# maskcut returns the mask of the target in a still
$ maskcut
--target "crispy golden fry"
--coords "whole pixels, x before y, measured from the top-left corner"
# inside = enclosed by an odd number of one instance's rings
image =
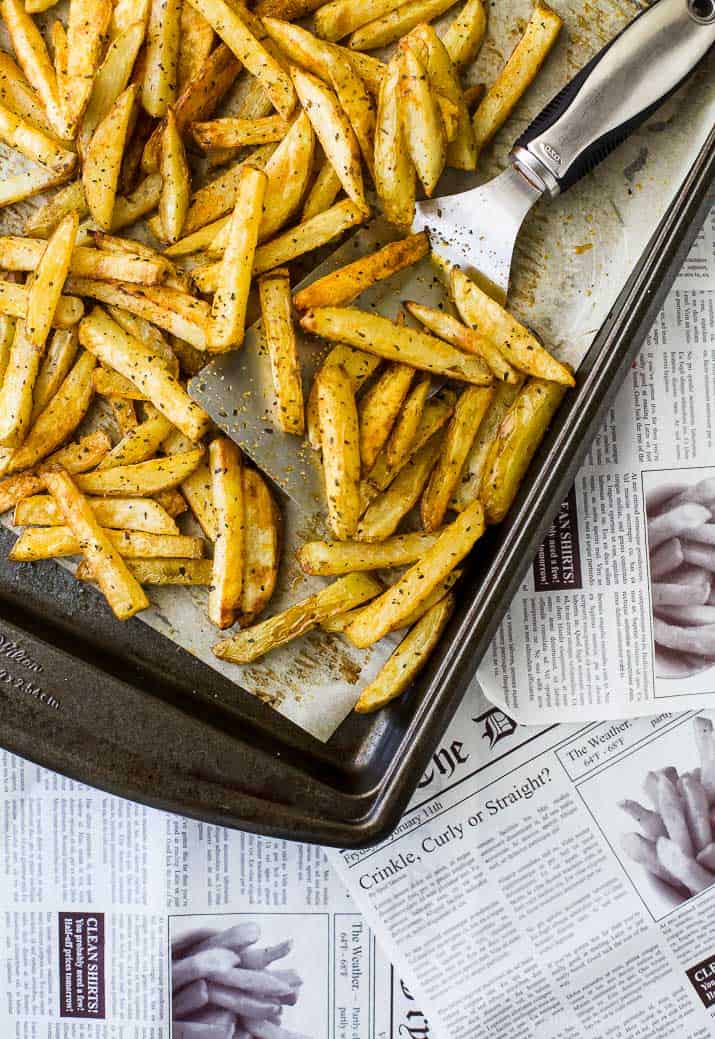
[[[371,608],[358,618],[348,629],[350,639],[357,647],[366,648],[373,644],[390,631],[400,626],[404,621],[447,575],[454,570],[484,532],[484,513],[480,502],[474,502],[452,523],[443,529],[434,545],[393,585],[372,603]]]
[[[522,384],[501,383],[495,386],[494,393],[486,413],[482,420],[466,459],[457,485],[450,503],[450,507],[461,512],[466,506],[479,497],[481,483],[485,465],[502,420],[517,396]]]
[[[212,561],[207,559],[158,558],[156,559],[125,559],[126,567],[141,585],[161,585],[206,586],[211,584]],[[84,581],[95,581],[94,569],[84,559],[78,564],[75,574],[76,579]]]
[[[0,4],[0,13],[8,31],[17,60],[27,79],[40,98],[49,122],[57,135],[65,141],[72,138],[60,107],[56,76],[42,35],[23,5],[22,0],[3,0]]]
[[[162,142],[160,170],[163,180],[162,192],[159,204],[159,214],[165,239],[172,243],[179,239],[189,206],[190,192],[190,174],[183,143],[173,110],[169,107],[166,114],[165,127]]]
[[[457,268],[453,268],[451,276],[451,290],[462,316],[471,327],[495,344],[511,365],[524,373],[570,386],[576,385],[571,372],[543,348],[533,334],[522,325],[495,300],[488,295],[473,281],[465,276]]]
[[[209,58],[213,47],[215,37],[213,28],[199,12],[188,3],[182,3],[180,21],[180,43],[177,70],[177,90],[180,94],[189,83],[193,81]]]
[[[98,307],[80,325],[80,342],[103,363],[114,369],[130,381],[151,400],[157,409],[189,438],[197,442],[207,432],[209,419],[205,412],[191,399],[175,377],[170,374],[161,358],[137,339],[127,333]]]
[[[390,62],[379,93],[375,138],[375,184],[384,214],[390,222],[402,226],[409,227],[414,217],[416,192],[416,173],[405,141],[398,103],[401,65],[398,53]]]
[[[0,96],[3,104],[18,116],[23,118],[39,129],[51,134],[54,132],[48,120],[42,103],[38,95],[29,85],[25,77],[20,69],[7,53],[0,52]]]
[[[134,22],[114,39],[95,77],[87,107],[82,122],[77,143],[80,154],[85,154],[95,130],[108,113],[117,99],[128,85],[135,62],[144,38],[145,28],[143,22]]]
[[[438,102],[448,100],[455,110],[455,125],[453,135],[448,134],[449,141],[446,158],[447,166],[470,171],[476,167],[477,154],[472,125],[469,113],[462,91],[458,76],[447,49],[432,26],[422,23],[412,30],[407,39],[410,48],[415,47],[425,69],[430,83],[436,93]]]
[[[76,155],[58,143],[56,139],[39,129],[23,118],[16,115],[7,107],[0,105],[0,140],[32,160],[38,162],[56,175],[60,176],[71,173],[76,163]]]
[[[300,320],[303,328],[330,341],[343,342],[391,360],[403,363],[441,375],[481,385],[489,384],[492,376],[484,374],[484,365],[481,359],[463,354],[434,337],[407,327],[400,327],[393,322],[376,314],[360,311],[355,308],[323,307],[306,312]]]
[[[218,658],[238,663],[250,663],[274,649],[312,630],[329,616],[347,611],[377,595],[381,589],[377,581],[368,574],[351,574],[340,579],[284,611],[215,645],[212,650]]]
[[[424,66],[413,48],[407,45],[401,45],[400,74],[398,90],[399,106],[406,145],[418,176],[428,197],[432,195],[446,163],[447,141],[445,130],[439,107]]]
[[[431,385],[430,375],[423,373],[414,381],[402,408],[391,431],[389,438],[385,447],[384,456],[388,467],[397,470],[401,464],[408,456],[415,438],[425,408]]]
[[[221,147],[231,148],[263,144],[281,141],[285,136],[290,126],[279,114],[252,120],[229,117],[216,119],[206,122],[194,122],[190,124],[191,133],[198,145],[204,150]]]
[[[360,27],[377,19],[399,7],[401,0],[361,0],[357,3],[352,0],[332,0],[319,8],[315,17],[315,26],[317,34],[325,40],[336,41],[348,35]]]
[[[30,198],[40,193],[62,184],[67,178],[68,174],[55,174],[43,168],[23,170],[19,173],[4,178],[0,183],[0,207],[7,206]]]
[[[113,214],[121,163],[137,91],[136,84],[132,84],[120,95],[95,131],[86,152],[83,168],[83,183],[85,196],[92,218],[102,230],[113,230]]]
[[[541,0],[537,0],[533,13],[522,38],[499,75],[487,92],[473,118],[473,124],[477,149],[481,151],[505,122],[522,96],[538,73],[545,59],[555,42],[562,24],[560,16]]]
[[[109,306],[107,310],[114,321],[130,335],[139,340],[153,352],[164,364],[171,375],[178,377],[179,373],[179,362],[174,351],[159,329],[144,318],[131,314],[119,307]]]
[[[125,436],[137,427],[139,424],[134,404],[132,400],[118,397],[113,397],[108,400],[109,408],[118,430],[121,437]]]
[[[413,627],[371,683],[364,688],[355,706],[356,713],[371,713],[385,706],[405,691],[424,665],[437,643],[454,609],[455,595],[447,594],[429,610],[424,615]]]
[[[50,466],[61,466],[71,473],[82,473],[94,468],[111,447],[111,442],[106,432],[99,430],[61,449],[47,459],[43,465],[0,481],[0,513],[4,513],[29,496],[39,494],[44,490],[43,473]]]
[[[499,523],[509,510],[531,461],[565,393],[565,386],[539,379],[530,379],[519,393],[501,423],[485,464],[480,490],[480,498],[483,504],[486,519],[489,524]]]
[[[350,37],[348,42],[350,47],[356,50],[371,50],[386,46],[403,36],[420,23],[432,21],[453,6],[455,0],[409,0],[397,8],[357,29]]]
[[[61,83],[60,101],[67,125],[76,129],[88,103],[95,74],[99,65],[105,38],[111,20],[112,0],[70,0],[67,30],[67,61]]]
[[[11,348],[15,333],[15,321],[6,315],[0,315],[0,385],[9,361]]]
[[[259,0],[254,9],[256,14],[264,20],[268,17],[284,19],[291,21],[298,20],[311,14],[320,4],[319,0]]]
[[[282,266],[308,252],[327,244],[350,228],[364,222],[370,213],[349,199],[345,199],[309,220],[286,231],[257,248],[254,259],[253,276],[259,275],[278,266]],[[218,282],[219,262],[192,270],[192,274],[199,290],[203,292],[214,292]]]
[[[450,24],[442,39],[451,60],[456,66],[466,66],[476,59],[486,34],[487,14],[483,0],[468,0]]]
[[[95,392],[112,400],[145,401],[147,397],[127,379],[117,372],[99,366],[95,369],[94,376]]]
[[[127,569],[113,543],[98,523],[91,507],[67,472],[60,470],[46,473],[44,479],[48,490],[54,499],[83,554],[92,568],[101,589],[116,616],[120,619],[125,619],[148,607],[149,602],[140,585]]]
[[[442,448],[440,435],[435,435],[408,460],[386,490],[373,500],[366,510],[359,523],[355,536],[357,540],[370,542],[381,541],[393,534],[401,521],[418,501],[433,469]]]
[[[331,350],[324,360],[321,369],[331,365],[340,365],[350,378],[354,394],[356,394],[369,377],[374,373],[381,363],[380,359],[371,354],[348,346],[338,345]],[[313,449],[317,450],[321,447],[320,427],[318,413],[318,373],[312,385],[306,410],[306,424],[309,443]]]
[[[301,215],[301,221],[304,222],[324,211],[332,205],[340,192],[342,187],[340,181],[331,164],[328,160],[324,159],[312,185],[307,194]]]
[[[294,296],[295,306],[300,310],[323,306],[345,306],[351,303],[364,291],[377,282],[390,276],[421,260],[430,251],[426,233],[421,232],[398,241],[389,243],[377,251],[359,259],[313,282]]]
[[[309,118],[325,154],[333,166],[348,197],[361,206],[366,205],[360,158],[360,148],[353,129],[334,92],[316,76],[297,68],[292,68],[292,77],[300,102]]]
[[[279,426],[284,432],[299,435],[303,434],[305,426],[301,371],[298,357],[292,318],[290,286],[290,277],[287,270],[279,268],[260,278],[258,283],[264,331],[269,354],[276,397],[276,419]]]
[[[77,477],[78,486],[85,493],[99,496],[116,497],[152,497],[161,492],[178,486],[200,465],[204,452],[202,448],[198,447],[189,451],[162,458],[157,458],[141,463],[117,467],[112,469],[83,474]]]
[[[276,110],[285,118],[289,118],[295,108],[296,96],[289,76],[276,60],[255,37],[238,14],[223,0],[189,0],[192,4],[212,26],[216,32],[230,48],[249,73],[257,78],[268,94]]]
[[[18,322],[16,328],[7,366],[0,389],[0,446],[10,448],[18,447],[24,438],[31,419],[33,399],[33,389],[39,369],[41,355],[32,345],[25,334],[23,322]],[[8,464],[5,456],[3,467]]]
[[[80,219],[87,215],[88,209],[81,180],[77,180],[63,188],[32,213],[25,224],[25,233],[32,237],[47,238],[68,213],[76,211]]]
[[[365,471],[370,469],[388,438],[402,407],[414,374],[414,369],[406,365],[394,363],[387,366],[375,383],[359,401],[358,410],[360,437],[360,453],[362,465]]]
[[[331,364],[323,367],[318,376],[318,410],[328,513],[332,530],[337,538],[346,539],[354,534],[360,514],[359,484],[360,480],[360,453],[357,411],[351,378],[341,366]]]
[[[155,284],[162,281],[168,269],[168,264],[161,256],[148,260],[127,254],[123,256],[103,250],[77,246],[72,253],[69,270],[74,275],[105,280],[119,280],[141,284]],[[3,266],[6,270],[33,271],[37,268],[47,247],[45,242],[38,239],[15,236],[0,237],[0,250]]]
[[[464,99],[470,112],[473,113],[481,102],[486,92],[486,88],[484,83],[479,83],[465,88],[464,93]]]
[[[343,111],[346,115],[355,135],[361,154],[370,174],[374,179],[374,143],[376,115],[373,99],[362,78],[356,70],[349,53],[341,54],[337,52],[332,60],[330,81]]]
[[[280,19],[270,17],[262,19],[265,29],[291,63],[304,68],[323,79],[326,83],[330,83],[332,69],[335,59],[348,59],[355,72],[363,81],[373,95],[377,96],[386,66],[380,61],[370,56],[351,51],[347,48],[331,44],[317,37],[302,27]]]
[[[203,542],[201,538],[182,535],[165,535],[132,530],[113,530],[106,528],[99,528],[122,558],[201,558],[203,554]],[[49,558],[77,555],[83,550],[83,542],[69,525],[26,528],[10,550],[8,558],[17,562],[26,562]],[[96,524],[100,525],[90,500],[85,498],[85,503]]]
[[[320,576],[337,576],[355,572],[377,570],[408,565],[418,560],[436,541],[438,534],[418,532],[398,535],[378,543],[367,543],[360,541],[307,542],[300,548],[297,557],[302,570],[308,574]]]
[[[441,527],[453,493],[458,485],[465,462],[480,425],[484,418],[495,391],[490,387],[468,387],[460,395],[445,435],[437,463],[431,474],[421,500],[421,514],[423,529],[433,531]]]
[[[99,470],[146,461],[154,456],[159,447],[173,429],[171,423],[156,409],[148,403],[145,409],[146,418],[126,434],[98,466]]]
[[[267,179],[264,203],[264,211],[259,230],[259,243],[267,240],[282,228],[297,211],[308,184],[313,158],[315,138],[310,121],[302,111],[297,117],[281,143],[267,160],[264,167]]]
[[[213,504],[212,479],[209,466],[203,461],[181,484],[181,490],[192,512],[209,540],[215,541],[217,536],[216,518]],[[192,448],[192,443],[177,430],[174,430],[164,443],[164,449],[168,455],[184,452]]]
[[[109,30],[109,36],[112,41],[128,29],[131,24],[140,23],[145,28],[148,20],[150,0],[116,0],[113,7]]]
[[[464,352],[477,356],[481,356],[497,380],[519,385],[523,377],[511,366],[491,340],[460,322],[444,311],[411,301],[405,301],[404,305],[409,313],[433,333]],[[472,282],[460,270],[455,277],[453,284],[456,304],[466,320],[469,313],[468,296],[468,285]],[[461,286],[466,283],[466,298]]]
[[[152,499],[112,499],[90,498],[89,503],[94,512],[100,526],[117,530],[126,529],[156,534],[179,535],[179,530],[175,522],[160,504]],[[54,500],[49,496],[40,494],[23,499],[15,508],[13,526],[64,526],[64,519]]]
[[[277,578],[280,549],[278,533],[278,511],[266,483],[256,470],[243,468],[243,490],[245,510],[247,519],[244,540],[244,566],[240,622],[242,626],[249,624],[264,610],[272,596]]]
[[[181,0],[151,0],[147,30],[147,42],[141,102],[145,110],[152,116],[159,118],[165,115],[168,107],[176,98],[178,79],[178,63],[180,42]]]
[[[78,224],[77,213],[67,215],[57,227],[44,250],[28,292],[24,331],[28,341],[37,352],[44,354],[46,340],[52,326],[56,323],[55,312],[60,304],[62,289],[68,274],[76,240]]]
[[[401,624],[401,629],[407,629],[413,626],[448,593],[462,573],[458,570],[447,575],[445,579],[438,584],[433,591]],[[359,617],[366,607],[362,606],[342,614],[329,618],[320,625],[326,631],[341,633],[345,634],[348,641],[350,641],[348,630],[351,624]]]
[[[73,433],[86,413],[94,391],[92,375],[95,363],[94,358],[82,352],[55,395],[37,418],[23,443],[13,454],[6,471],[10,473],[30,468],[54,451]]]
[[[0,313],[17,318],[25,319],[27,311],[30,290],[25,286],[6,281],[0,281]],[[70,328],[80,320],[84,311],[82,301],[74,296],[68,296],[62,295],[53,315],[52,326],[59,328]]]
[[[246,312],[263,206],[267,178],[263,171],[246,165],[239,185],[233,213],[229,227],[227,246],[220,266],[216,290],[214,295],[207,338],[207,348],[213,352],[223,352],[241,345],[244,337]]]
[[[236,445],[225,436],[212,441],[209,448],[209,465],[212,476],[212,489],[217,535],[214,548],[212,578],[208,604],[209,619],[222,630],[233,625],[240,608],[245,560],[244,546],[246,519],[244,502],[241,453]]]

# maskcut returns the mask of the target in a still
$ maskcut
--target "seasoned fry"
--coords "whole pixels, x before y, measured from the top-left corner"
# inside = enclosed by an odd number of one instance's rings
[[[188,3],[182,3],[180,19],[180,43],[177,67],[177,91],[181,92],[199,75],[205,63],[210,57],[215,38],[213,28],[196,9]]]
[[[246,310],[253,269],[267,178],[263,171],[247,166],[243,171],[229,228],[227,246],[220,266],[217,286],[212,304],[211,319],[207,335],[207,348],[213,352],[222,352],[241,345],[244,337]]]
[[[428,197],[432,196],[446,163],[447,141],[444,125],[435,95],[431,88],[426,69],[411,46],[401,46],[400,69],[398,90],[400,115],[407,148],[420,180]]]
[[[83,554],[93,569],[100,587],[108,602],[118,619],[126,619],[149,606],[148,599],[135,578],[130,574],[111,540],[99,525],[92,509],[67,472],[61,470],[46,473],[44,478],[48,490],[54,499]]]
[[[106,309],[114,321],[130,335],[139,340],[155,354],[162,362],[171,375],[178,377],[179,373],[179,363],[174,351],[158,328],[143,318],[125,311],[120,307],[110,306]]]
[[[333,533],[340,539],[350,538],[354,534],[360,515],[359,483],[360,479],[360,453],[357,411],[351,378],[340,366],[331,364],[323,367],[318,376],[318,410],[328,513]]]
[[[371,468],[388,437],[399,414],[413,378],[414,370],[410,366],[394,363],[387,366],[375,383],[361,399],[358,406],[358,414],[360,434],[360,455],[363,468],[367,471]]]
[[[419,499],[441,452],[441,438],[436,434],[408,460],[386,490],[371,502],[360,521],[355,535],[358,540],[369,542],[381,541],[393,534],[401,521],[413,507]]]
[[[111,413],[121,437],[125,436],[139,425],[137,417],[136,409],[132,400],[116,397],[112,397],[108,402]]]
[[[105,36],[109,27],[112,11],[112,0],[70,0],[67,30],[67,60],[65,72],[61,79],[60,101],[68,126],[76,129],[88,103],[95,74],[99,65]]]
[[[265,30],[280,50],[289,60],[291,64],[308,70],[325,82],[330,83],[332,65],[335,57],[344,52],[344,48],[336,48],[299,25],[275,18],[269,17],[262,19]]]
[[[466,66],[476,59],[486,34],[487,17],[486,10],[483,0],[467,0],[460,12],[456,15],[444,34],[443,41],[452,62],[457,66]]]
[[[68,174],[56,174],[41,168],[28,170],[3,178],[0,182],[0,207],[7,206],[27,199],[61,184],[67,179]]]
[[[33,399],[33,388],[38,374],[41,356],[28,340],[24,330],[24,323],[17,323],[8,362],[0,389],[0,446],[10,448],[18,447],[22,442],[31,419]]]
[[[178,486],[197,468],[203,457],[204,452],[202,448],[195,449],[163,458],[157,458],[145,462],[84,474],[77,477],[78,486],[86,494],[111,497],[152,497],[158,493]]]
[[[77,143],[80,154],[85,154],[94,131],[107,114],[119,96],[127,87],[139,50],[144,39],[145,28],[143,22],[138,21],[131,24],[113,40],[95,77],[87,107],[83,117]]]
[[[267,16],[289,20],[298,20],[312,13],[320,4],[319,0],[259,0],[255,7],[255,13],[265,21]]]
[[[364,688],[355,706],[356,713],[370,713],[383,707],[402,694],[423,667],[438,641],[454,609],[455,603],[454,595],[448,593],[419,620],[400,644],[372,682]]]
[[[40,354],[44,354],[46,339],[55,320],[55,312],[61,301],[62,288],[68,274],[77,234],[78,218],[76,213],[66,215],[60,223],[50,239],[37,266],[35,276],[29,288],[25,318],[24,333],[30,345]]]
[[[233,148],[281,141],[285,136],[290,126],[280,115],[272,115],[253,120],[230,117],[219,118],[206,122],[192,122],[191,132],[198,145],[204,150],[220,147]]]
[[[408,312],[433,333],[466,353],[482,357],[496,379],[519,386],[524,379],[506,360],[496,346],[484,336],[463,324],[446,312],[411,301],[405,301],[404,305]],[[455,284],[461,284],[461,279],[470,280],[460,271],[455,279]]]
[[[454,570],[484,532],[484,518],[481,503],[476,502],[471,505],[452,523],[443,529],[434,545],[393,585],[373,602],[370,608],[348,628],[349,637],[357,647],[366,648],[400,625],[450,572]]]
[[[361,0],[360,4],[349,0],[332,0],[319,8],[315,17],[316,33],[325,40],[336,41],[349,34],[360,27],[379,18],[400,6],[400,0]]]
[[[367,601],[379,593],[381,585],[368,574],[350,574],[334,582],[317,593],[297,603],[286,610],[215,645],[212,650],[218,658],[240,663],[250,663],[275,648],[314,629],[327,617],[344,612]]]
[[[327,157],[322,163],[313,183],[307,194],[301,215],[301,222],[304,222],[324,211],[332,205],[341,190],[341,182]]]
[[[376,117],[373,99],[362,78],[356,70],[349,54],[343,55],[336,51],[331,63],[330,72],[330,82],[336,94],[340,105],[352,128],[364,161],[370,174],[374,179],[374,141]]]
[[[379,315],[360,311],[353,308],[325,307],[307,311],[300,321],[305,330],[331,341],[343,342],[391,360],[400,362],[441,375],[481,385],[491,383],[491,375],[484,375],[484,365],[480,358],[471,357],[461,353],[447,344],[431,336],[407,327],[401,327]]]
[[[151,0],[147,30],[147,42],[141,102],[144,108],[152,117],[163,117],[176,97],[178,80],[178,62],[180,42],[181,0]]]
[[[337,576],[359,571],[377,570],[385,568],[405,566],[418,560],[436,541],[438,534],[417,532],[395,536],[377,543],[367,543],[360,541],[306,542],[300,548],[297,558],[302,570],[308,574],[324,576]]]
[[[224,436],[213,440],[209,448],[209,465],[212,477],[212,493],[217,535],[214,548],[213,570],[208,606],[209,619],[219,628],[227,628],[233,624],[240,608],[245,560],[244,544],[246,519],[244,505],[242,470],[242,458],[239,450],[231,440]]]
[[[9,361],[10,353],[15,333],[15,321],[5,315],[0,315],[0,384],[1,382]]]
[[[159,207],[159,213],[165,238],[168,242],[174,242],[179,239],[189,206],[190,188],[190,175],[183,143],[173,110],[170,106],[166,112],[165,127],[162,139],[160,170],[163,180],[163,184]]]
[[[397,40],[422,22],[429,22],[443,14],[454,4],[455,0],[409,0],[396,8],[353,32],[348,41],[350,47],[356,50],[370,50],[384,47]]]
[[[211,584],[212,561],[207,559],[176,558],[132,559],[124,557],[126,567],[141,585],[162,585],[207,586]],[[79,580],[95,581],[94,571],[84,559],[78,566],[74,576]]]
[[[462,469],[459,480],[449,506],[457,511],[462,511],[466,506],[479,497],[485,466],[502,421],[518,395],[520,385],[513,385],[509,383],[500,383],[496,386],[486,413],[481,422]]]
[[[116,372],[99,366],[94,373],[94,386],[97,393],[108,398],[113,402],[122,399],[129,401],[146,401],[145,395],[123,376]]]
[[[76,211],[81,220],[89,212],[86,202],[84,191],[81,181],[77,180],[63,188],[55,194],[46,202],[32,213],[25,226],[25,233],[32,237],[47,238],[68,213]]]
[[[408,227],[414,218],[416,192],[415,169],[410,156],[403,131],[398,101],[401,72],[399,53],[390,61],[379,92],[376,122],[374,172],[375,184],[384,214],[391,223]]]
[[[111,447],[111,442],[105,431],[96,431],[58,451],[47,459],[43,465],[0,481],[0,513],[4,513],[24,499],[32,495],[39,494],[44,490],[43,471],[52,466],[60,466],[71,473],[78,474],[94,468]]]
[[[39,163],[57,176],[69,175],[76,164],[76,155],[58,143],[56,139],[34,126],[27,120],[14,114],[10,109],[0,104],[0,140],[30,159]]]
[[[350,379],[354,394],[356,394],[369,377],[374,373],[381,363],[380,359],[371,354],[343,345],[338,345],[331,350],[324,360],[321,369],[332,364],[341,366]],[[318,374],[312,385],[306,410],[306,424],[309,443],[316,450],[320,449],[321,444],[318,411]]]
[[[132,84],[119,96],[107,114],[97,126],[86,152],[83,168],[83,183],[85,196],[92,218],[101,229],[108,231],[113,229],[113,214],[123,152],[137,93],[136,84]]]
[[[4,52],[0,52],[0,96],[4,105],[10,109],[14,114],[25,119],[37,128],[46,132],[54,133],[48,120],[42,103],[38,95],[29,85],[22,72],[9,55]]]
[[[14,52],[27,80],[39,96],[51,126],[60,139],[69,140],[72,136],[60,107],[56,76],[42,35],[23,5],[22,0],[3,0],[0,4],[0,13],[10,36]]]
[[[414,382],[392,429],[385,448],[385,458],[387,465],[396,471],[403,461],[407,458],[416,435],[425,406],[431,385],[430,377],[426,374],[421,374]]]
[[[173,429],[171,423],[158,411],[152,405],[146,404],[146,418],[126,434],[98,466],[98,470],[113,468],[117,466],[138,463],[153,457],[159,447]]]
[[[154,284],[162,281],[168,269],[168,263],[158,254],[150,260],[127,254],[122,255],[97,248],[89,248],[85,246],[76,246],[71,257],[69,269],[72,274],[81,277],[96,278],[102,280],[119,280],[141,284]],[[45,242],[35,239],[16,236],[0,237],[0,253],[5,270],[34,271],[38,267],[47,247]]]
[[[451,272],[451,289],[462,316],[469,325],[496,345],[509,363],[522,372],[569,386],[576,385],[572,373],[543,348],[535,337],[497,302],[489,296],[473,281],[463,276],[456,267]]]
[[[109,30],[109,34],[112,41],[124,32],[131,24],[138,23],[145,27],[148,19],[150,0],[116,0],[112,13]]]
[[[150,498],[122,499],[112,499],[92,498],[88,500],[100,526],[113,529],[126,529],[158,534],[179,535],[179,530],[175,522],[158,502]],[[15,508],[13,522],[14,526],[62,526],[65,520],[51,496],[38,494],[24,499]]]
[[[421,514],[424,530],[433,531],[441,526],[453,493],[458,485],[465,462],[476,435],[493,398],[494,391],[490,388],[468,387],[459,398],[445,436],[437,463],[431,474],[421,501]]]
[[[296,101],[295,93],[290,78],[277,61],[254,36],[238,14],[223,0],[190,0],[191,4],[212,26],[216,32],[230,48],[249,73],[257,78],[268,94],[275,108],[285,119],[292,114]]]
[[[264,610],[271,598],[277,581],[280,550],[278,532],[277,509],[265,481],[256,470],[243,468],[243,489],[245,513],[247,518],[244,536],[244,567],[241,597],[241,613],[240,622],[243,627],[249,624]]]
[[[27,286],[20,285],[10,282],[0,281],[0,312],[11,317],[26,319],[30,292]],[[72,296],[63,296],[59,300],[51,321],[52,327],[63,328],[70,328],[80,320],[84,311],[82,301]]]
[[[262,317],[276,395],[276,416],[279,427],[285,432],[300,435],[304,432],[304,409],[301,373],[293,327],[291,307],[290,280],[288,270],[280,268],[261,277],[258,282]]]
[[[380,249],[316,280],[295,295],[294,304],[300,311],[322,306],[344,306],[350,304],[363,292],[374,284],[416,263],[428,253],[429,246],[426,234],[422,232],[404,239],[389,243]]]
[[[203,539],[182,535],[164,535],[132,530],[114,530],[99,528],[122,558],[201,558],[203,554]],[[50,558],[76,555],[83,551],[83,541],[68,524],[59,526],[26,528],[14,544],[8,557],[15,562],[27,562]],[[98,526],[98,520],[89,499],[85,499],[86,508]],[[63,513],[63,518],[66,523],[68,517]]]
[[[305,112],[300,112],[281,143],[267,160],[264,167],[267,179],[264,201],[264,211],[260,224],[258,240],[262,242],[270,238],[286,224],[298,210],[307,186],[313,159],[315,138],[310,121]]]
[[[538,0],[522,38],[494,83],[490,87],[473,118],[474,133],[478,151],[482,150],[508,118],[516,105],[538,73],[545,59],[555,42],[562,24],[561,18],[542,0]]]
[[[212,479],[209,467],[205,462],[201,462],[181,483],[181,491],[205,534],[211,541],[215,541],[217,536],[216,518],[213,506]],[[168,455],[185,452],[193,447],[192,442],[177,430],[173,430],[164,443],[164,449]]]

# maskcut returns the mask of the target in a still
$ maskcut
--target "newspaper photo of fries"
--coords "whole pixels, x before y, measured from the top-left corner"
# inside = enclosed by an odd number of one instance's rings
[[[715,589],[712,584],[715,572],[715,470],[698,469],[651,472],[644,473],[644,492],[646,512],[656,678],[685,684],[715,667]]]
[[[327,919],[320,916],[299,917],[292,914],[263,914],[257,919],[242,914],[225,916],[197,916],[172,918],[171,926],[172,1039],[323,1039],[327,1014],[318,1021],[314,1015],[327,1007],[328,949]],[[304,981],[310,988],[306,998],[300,1000]]]

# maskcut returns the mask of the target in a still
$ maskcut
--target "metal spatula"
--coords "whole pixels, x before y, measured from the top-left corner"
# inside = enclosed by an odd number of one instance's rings
[[[511,165],[499,176],[478,188],[418,203],[413,230],[428,230],[432,249],[448,261],[476,274],[497,296],[506,297],[514,245],[526,214],[542,196],[555,197],[587,174],[655,110],[684,81],[715,42],[715,0],[659,0],[641,13],[555,97],[519,139],[511,155]],[[296,437],[279,432],[273,422],[274,396],[270,366],[260,326],[251,328],[241,349],[222,357],[203,370],[190,384],[190,391],[215,420],[300,507],[308,519],[325,514],[322,476],[316,454]],[[359,233],[307,279],[306,283],[399,235],[383,221],[376,221]],[[394,316],[399,306],[401,281],[416,278],[413,270],[377,286],[360,298],[361,307],[376,306],[385,316]],[[307,391],[324,350],[298,330],[299,350]],[[440,293],[427,266],[420,286],[419,301],[429,304],[438,302]]]

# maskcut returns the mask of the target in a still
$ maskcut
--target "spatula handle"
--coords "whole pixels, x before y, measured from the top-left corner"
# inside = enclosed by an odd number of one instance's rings
[[[590,61],[578,74],[546,107],[517,141],[512,154],[513,161],[531,179],[553,196],[570,187],[596,166],[656,109],[687,77],[715,42],[715,0],[659,0],[642,12],[609,44]]]

